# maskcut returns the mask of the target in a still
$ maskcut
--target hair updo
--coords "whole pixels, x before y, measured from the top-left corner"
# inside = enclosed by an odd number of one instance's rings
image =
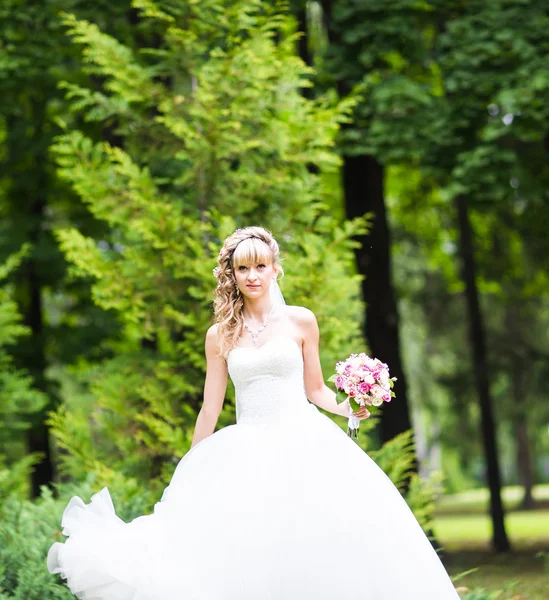
[[[244,321],[242,312],[244,301],[235,281],[234,270],[240,266],[259,263],[272,264],[278,268],[278,274],[284,275],[280,263],[280,256],[279,247],[271,232],[262,227],[252,226],[242,229],[237,229],[234,233],[227,237],[218,256],[218,266],[213,270],[217,278],[217,285],[214,298],[214,314],[217,325],[218,345],[218,351],[220,355],[226,358],[230,350],[236,346],[242,331]]]

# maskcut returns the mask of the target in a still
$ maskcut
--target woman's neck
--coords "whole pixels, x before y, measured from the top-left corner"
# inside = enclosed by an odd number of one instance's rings
[[[245,321],[252,322],[263,323],[270,313],[273,307],[272,300],[268,297],[264,297],[251,300],[247,299],[244,302],[244,306],[242,311]]]

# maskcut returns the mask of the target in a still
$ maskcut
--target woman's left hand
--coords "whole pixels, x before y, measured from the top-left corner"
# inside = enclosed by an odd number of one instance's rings
[[[370,417],[371,414],[367,407],[363,406],[365,407],[360,407],[357,411],[353,411],[353,416],[356,418],[360,419],[364,419]]]

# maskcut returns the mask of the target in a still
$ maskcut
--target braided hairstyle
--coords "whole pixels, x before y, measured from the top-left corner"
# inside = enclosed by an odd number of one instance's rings
[[[217,280],[214,298],[214,314],[217,325],[218,347],[219,355],[226,358],[231,349],[235,347],[242,332],[244,320],[242,312],[244,301],[236,282],[234,272],[239,266],[259,263],[272,264],[278,268],[277,274],[283,275],[280,259],[279,247],[271,232],[262,227],[253,226],[242,229],[237,229],[234,233],[227,237],[218,256],[218,265],[214,270]]]

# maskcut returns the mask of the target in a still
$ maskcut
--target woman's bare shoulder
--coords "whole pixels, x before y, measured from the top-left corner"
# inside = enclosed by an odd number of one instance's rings
[[[217,344],[218,336],[218,325],[219,324],[215,323],[211,326],[210,326],[206,333],[205,339],[206,345],[207,346],[214,346]]]
[[[211,338],[217,338],[218,332],[218,323],[214,323],[214,324],[210,326],[206,333],[206,339]]]
[[[287,316],[293,321],[298,324],[302,325],[306,325],[316,321],[316,317],[312,311],[306,307],[294,305],[286,305],[285,308]]]

